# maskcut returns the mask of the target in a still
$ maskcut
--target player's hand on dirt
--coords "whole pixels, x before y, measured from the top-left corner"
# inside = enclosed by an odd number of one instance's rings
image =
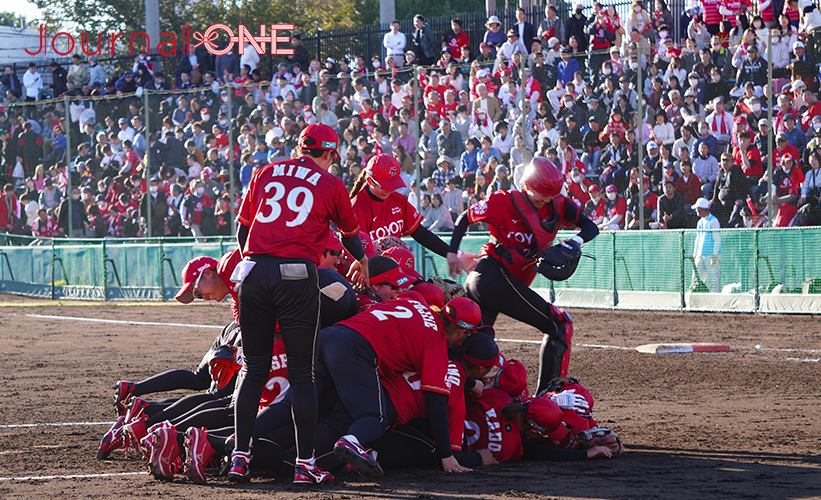
[[[447,260],[449,269],[449,273],[451,277],[456,277],[462,273],[462,266],[461,262],[459,258],[456,253],[451,252],[447,252]]]
[[[353,263],[350,268],[347,277],[351,282],[363,289],[367,289],[369,285],[369,280],[368,259],[366,255],[363,258]]]
[[[587,449],[587,458],[595,458],[599,457],[610,458],[612,457],[612,451],[608,447],[604,446],[595,446]]]
[[[460,465],[454,456],[450,456],[442,459],[442,463],[443,469],[447,472],[453,473],[472,472],[472,469]]]
[[[478,451],[482,458],[482,465],[491,465],[500,463],[495,459],[492,453],[489,449],[482,449]]]
[[[478,396],[481,396],[484,388],[484,385],[482,381],[478,380],[476,380],[474,386],[470,389],[471,391],[472,392]]]
[[[589,409],[589,405],[586,399],[581,395],[575,393],[575,389],[571,389],[549,397],[562,409],[572,410],[578,413],[586,413]]]

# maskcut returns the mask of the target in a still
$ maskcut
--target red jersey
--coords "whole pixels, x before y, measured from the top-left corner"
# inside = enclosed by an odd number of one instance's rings
[[[408,201],[405,197],[396,192],[391,193],[385,200],[378,200],[369,194],[367,188],[363,188],[354,198],[352,203],[353,209],[362,231],[367,232],[373,242],[386,236],[395,236],[400,237],[410,235],[419,227],[424,218]]]
[[[445,106],[441,100],[435,105],[431,103],[427,105],[427,113],[426,118],[430,123],[433,128],[438,128],[440,120],[447,117]]]
[[[41,222],[39,218],[34,220],[32,224],[32,233],[37,236],[42,237],[56,237],[58,234],[58,226],[56,221],[52,217],[47,217],[46,222]]]
[[[435,87],[429,84],[424,91],[424,98],[429,98],[430,93],[435,92],[439,94],[440,98],[440,102],[444,100],[444,96],[445,92],[448,88],[441,84]]]
[[[718,25],[723,17],[719,11],[719,0],[701,0],[702,7],[704,10],[702,16],[705,24],[710,25]]]
[[[763,176],[763,164],[762,164],[760,151],[755,146],[750,145],[745,153],[746,158],[749,160],[750,168],[745,170],[741,155],[741,151],[739,147],[734,148],[733,153],[734,163],[742,168],[746,176],[751,176],[759,178]]]
[[[396,410],[396,425],[404,424],[415,418],[427,418],[427,412],[424,394],[421,388],[421,378],[417,372],[406,372],[398,376],[385,378],[381,381],[387,392]],[[450,384],[450,394],[448,400],[448,413],[450,442],[452,450],[461,451],[465,425],[465,397],[464,388],[465,374],[461,363],[449,361],[447,378]]]
[[[501,410],[513,400],[507,393],[495,388],[485,388],[481,397],[467,397],[466,402],[466,425],[467,441],[470,452],[475,452],[482,449],[489,449],[497,461],[501,463],[521,460],[524,455],[521,436],[517,423],[513,420],[505,419],[501,414]]]
[[[238,220],[250,228],[243,254],[267,254],[282,257],[306,259],[318,263],[328,237],[329,221],[333,221],[343,235],[349,237],[358,233],[359,229],[344,185],[340,179],[323,170],[309,156],[270,164],[261,168],[254,174],[241,204]]]
[[[606,212],[605,205],[605,201],[604,197],[599,197],[598,203],[594,203],[592,199],[588,201],[585,205],[584,210],[585,213],[591,220],[596,221],[600,217],[604,216]]]
[[[590,195],[584,189],[583,191],[582,185],[572,181],[569,185],[567,190],[576,205],[581,209],[590,199]],[[586,179],[582,179],[582,184],[589,188],[592,184]]]
[[[470,223],[487,222],[492,237],[508,250],[517,250],[525,259],[531,259],[534,264],[540,250],[538,242],[524,218],[517,208],[509,191],[498,191],[493,193],[485,200],[477,202],[468,209],[468,216]],[[548,203],[538,210],[537,214],[541,221],[546,222],[550,221],[558,214],[557,221],[550,233],[552,241],[559,229],[575,224],[578,219],[579,208],[568,198],[558,194],[554,199],[554,203]],[[500,261],[516,279],[529,286],[536,274],[535,266],[531,265],[525,269],[511,267],[505,259],[496,255],[495,246],[492,241],[483,246],[481,254]]]
[[[267,381],[263,389],[259,404],[260,410],[270,405],[277,403],[283,399],[289,388],[289,383],[287,377],[287,358],[283,340],[280,338],[273,344],[272,362]]]
[[[358,113],[361,118],[362,118],[363,122],[369,119],[373,120],[377,113],[377,111],[373,108],[372,108],[367,111],[363,110]]]
[[[388,302],[373,305],[366,311],[339,323],[358,332],[369,342],[377,356],[380,377],[385,378],[400,376],[406,372],[415,372],[420,374],[419,389],[449,395],[447,344],[443,327],[438,317],[424,304],[416,300],[396,299]]]
[[[797,148],[789,144],[786,144],[783,150],[778,148],[773,149],[772,159],[772,163],[775,168],[778,168],[781,164],[781,157],[790,154],[794,161],[794,168],[800,168],[800,157]]]
[[[627,206],[626,202],[623,198],[619,197],[614,202],[610,202],[606,204],[607,215],[608,219],[611,219],[617,215],[621,215],[623,217],[619,223],[619,227],[623,227],[624,223],[624,218],[626,215],[627,210]]]
[[[463,30],[458,34],[454,34],[452,30],[449,30],[446,36],[446,41],[447,45],[451,50],[453,56],[458,57],[461,53],[461,46],[469,46],[470,42],[467,34]]]
[[[773,175],[773,184],[776,191],[776,196],[796,195],[800,197],[801,191],[801,185],[804,181],[805,177],[801,169],[794,166],[789,173],[785,172],[782,168],[778,168]]]

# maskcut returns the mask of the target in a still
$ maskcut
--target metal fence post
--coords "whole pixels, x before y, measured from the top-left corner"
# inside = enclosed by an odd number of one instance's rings
[[[613,267],[612,271],[613,279],[613,306],[614,308],[618,306],[618,294],[617,283],[616,246],[616,232],[611,232],[612,255]]]
[[[56,255],[55,254],[55,250],[54,239],[51,239],[51,299],[54,300],[55,298],[55,265],[56,261],[55,259]]]
[[[754,247],[755,252],[754,267],[755,278],[754,309],[755,312],[759,312],[760,307],[759,274],[759,266],[760,254],[759,237],[760,229],[754,229]]]
[[[67,181],[66,190],[64,194],[68,210],[67,217],[67,226],[68,230],[66,235],[67,239],[73,237],[73,212],[71,193],[72,188],[71,177],[71,117],[70,111],[69,96],[65,95],[64,101],[66,120],[66,128],[65,132],[66,136],[65,168]]]
[[[227,114],[228,122],[228,131],[229,167],[229,205],[229,222],[232,235],[236,235],[236,230],[234,222],[235,188],[235,184],[234,145],[232,113],[233,104],[232,99],[232,88],[229,84],[226,89],[228,98]]]
[[[681,308],[683,311],[686,307],[685,298],[685,293],[684,262],[685,258],[684,237],[684,230],[679,230],[680,238],[680,286]]]
[[[152,234],[151,222],[153,214],[152,215],[151,197],[149,193],[148,186],[150,175],[150,134],[149,129],[150,125],[149,90],[143,90],[144,106],[145,136],[146,148],[143,165],[143,174],[145,191],[147,195],[144,197],[146,205],[145,209],[146,229],[145,236],[150,238]]]
[[[102,264],[103,286],[103,300],[106,301],[108,300],[107,269],[106,268],[107,258],[106,245],[106,241],[104,238],[102,241]]]
[[[158,251],[159,257],[159,277],[160,301],[166,301],[165,293],[164,280],[164,252],[163,241],[161,237],[159,240],[159,247]]]

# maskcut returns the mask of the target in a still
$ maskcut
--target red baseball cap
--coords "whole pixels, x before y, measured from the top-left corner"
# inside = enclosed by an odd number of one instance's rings
[[[521,401],[524,404],[528,406],[527,418],[529,423],[542,433],[546,434],[555,430],[562,424],[563,412],[555,402],[546,398],[528,398]]]
[[[315,149],[328,151],[332,151],[336,160],[340,159],[337,149],[338,143],[338,137],[334,129],[327,125],[319,123],[320,124],[312,124],[306,127],[300,134],[298,141],[298,147],[306,149]]]
[[[377,285],[385,283],[400,288],[407,288],[410,284],[410,278],[405,275],[399,265],[393,260],[387,257],[379,256],[375,256],[369,259],[368,263],[370,278],[369,280],[371,284]]]
[[[401,168],[399,162],[393,157],[389,155],[381,154],[373,157],[369,161],[366,168],[369,178],[382,188],[388,191],[393,191],[407,187],[400,175]]]
[[[341,251],[345,251],[344,247],[334,231],[330,228],[328,238],[325,245],[325,249],[332,250]]]
[[[589,191],[601,191],[601,189],[598,185],[594,184],[589,188]]]
[[[449,301],[443,310],[445,315],[451,322],[464,329],[471,332],[475,332],[476,328],[482,324],[482,317],[481,310],[477,304],[471,299],[464,297],[455,297]]]
[[[189,261],[183,269],[181,274],[184,283],[182,287],[175,296],[176,300],[184,304],[191,303],[194,299],[193,290],[198,284],[202,274],[205,270],[217,268],[218,264],[217,260],[206,256],[202,256]]]
[[[382,255],[394,259],[400,266],[404,274],[415,279],[423,279],[422,275],[415,271],[415,261],[413,253],[402,247],[392,247],[382,252]]]
[[[494,379],[494,386],[506,393],[515,398],[528,397],[527,386],[527,373],[525,368],[518,360],[510,359],[504,363]]]
[[[364,232],[360,232],[359,235],[365,254],[369,259],[375,256],[375,249],[373,241],[369,235]]]
[[[227,146],[229,141],[228,135],[224,134],[220,134],[216,136],[216,145],[221,147],[223,146]]]
[[[444,308],[444,292],[439,287],[427,282],[420,282],[413,286],[412,291],[419,293],[424,299],[427,304],[432,306],[436,306],[441,309]]]

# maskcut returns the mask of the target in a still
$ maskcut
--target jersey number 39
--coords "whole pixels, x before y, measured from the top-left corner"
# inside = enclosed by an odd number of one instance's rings
[[[307,187],[296,187],[287,193],[286,204],[288,209],[296,214],[296,217],[286,222],[286,226],[291,227],[298,226],[307,220],[313,205],[314,199],[313,193]],[[271,210],[268,215],[263,215],[264,208],[260,209],[256,216],[256,220],[261,223],[270,223],[276,221],[282,213],[282,208],[279,202],[286,196],[286,189],[282,183],[278,182],[270,182],[265,186],[264,191],[270,196],[264,200],[266,205],[270,206]]]

